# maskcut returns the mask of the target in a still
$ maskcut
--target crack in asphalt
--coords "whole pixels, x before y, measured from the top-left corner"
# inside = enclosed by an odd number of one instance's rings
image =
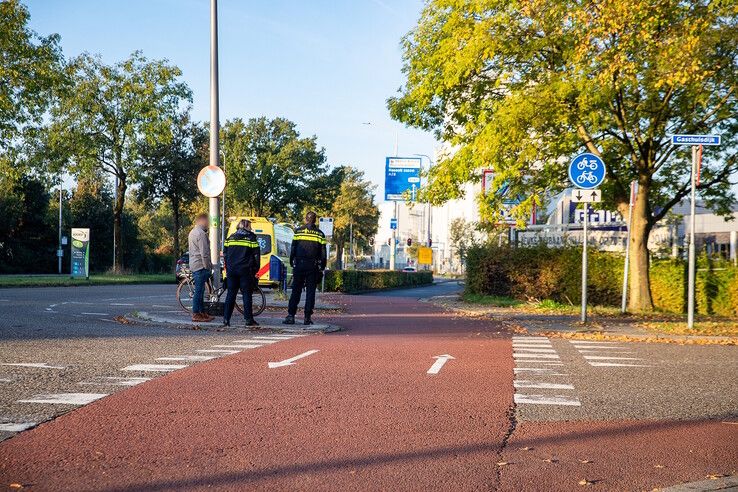
[[[506,417],[508,425],[505,433],[501,442],[501,445],[497,454],[497,458],[495,473],[496,477],[496,486],[494,490],[498,490],[501,484],[501,466],[497,464],[498,463],[503,461],[503,454],[507,447],[509,441],[517,426],[516,409],[516,405],[513,400],[506,412]]]

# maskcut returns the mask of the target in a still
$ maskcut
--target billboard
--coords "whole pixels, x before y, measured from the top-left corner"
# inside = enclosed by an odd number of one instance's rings
[[[70,270],[72,278],[89,278],[89,252],[90,228],[73,228],[71,234],[72,238],[71,253],[71,266]]]

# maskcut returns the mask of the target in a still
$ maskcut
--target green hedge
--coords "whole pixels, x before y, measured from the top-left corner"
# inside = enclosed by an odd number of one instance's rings
[[[327,270],[326,275],[326,290],[350,293],[375,290],[426,285],[433,283],[433,276],[431,271],[407,272],[380,270]]]
[[[487,245],[470,248],[467,258],[467,293],[510,297],[522,300],[539,300],[550,299],[558,302],[577,304],[580,298],[581,274],[581,248],[550,248],[543,246],[532,248],[514,248]],[[696,308],[698,313],[725,316],[734,316],[738,314],[738,270],[725,262],[713,262],[702,256],[698,263],[696,286]],[[590,250],[589,261],[589,300],[594,304],[606,306],[620,306],[624,262],[622,255]],[[681,313],[686,312],[686,263],[681,260],[659,260],[651,262],[651,287],[655,308],[666,312]]]

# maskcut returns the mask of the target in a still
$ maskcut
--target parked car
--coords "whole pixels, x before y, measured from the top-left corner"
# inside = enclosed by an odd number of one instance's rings
[[[413,266],[408,266],[402,269],[403,272],[417,272],[417,268]]]

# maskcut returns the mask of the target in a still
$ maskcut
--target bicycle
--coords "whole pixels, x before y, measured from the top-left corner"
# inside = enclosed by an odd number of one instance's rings
[[[192,274],[189,269],[185,272],[185,276],[179,283],[176,292],[178,302],[184,311],[191,313],[195,287]],[[252,290],[252,312],[253,316],[257,316],[263,313],[266,307],[266,297],[263,291],[256,283]],[[221,286],[215,291],[213,287],[212,282],[209,278],[205,285],[203,302],[217,303],[226,290],[225,281],[221,281]],[[237,311],[243,315],[243,300],[242,295],[240,291],[236,299],[235,307]]]

